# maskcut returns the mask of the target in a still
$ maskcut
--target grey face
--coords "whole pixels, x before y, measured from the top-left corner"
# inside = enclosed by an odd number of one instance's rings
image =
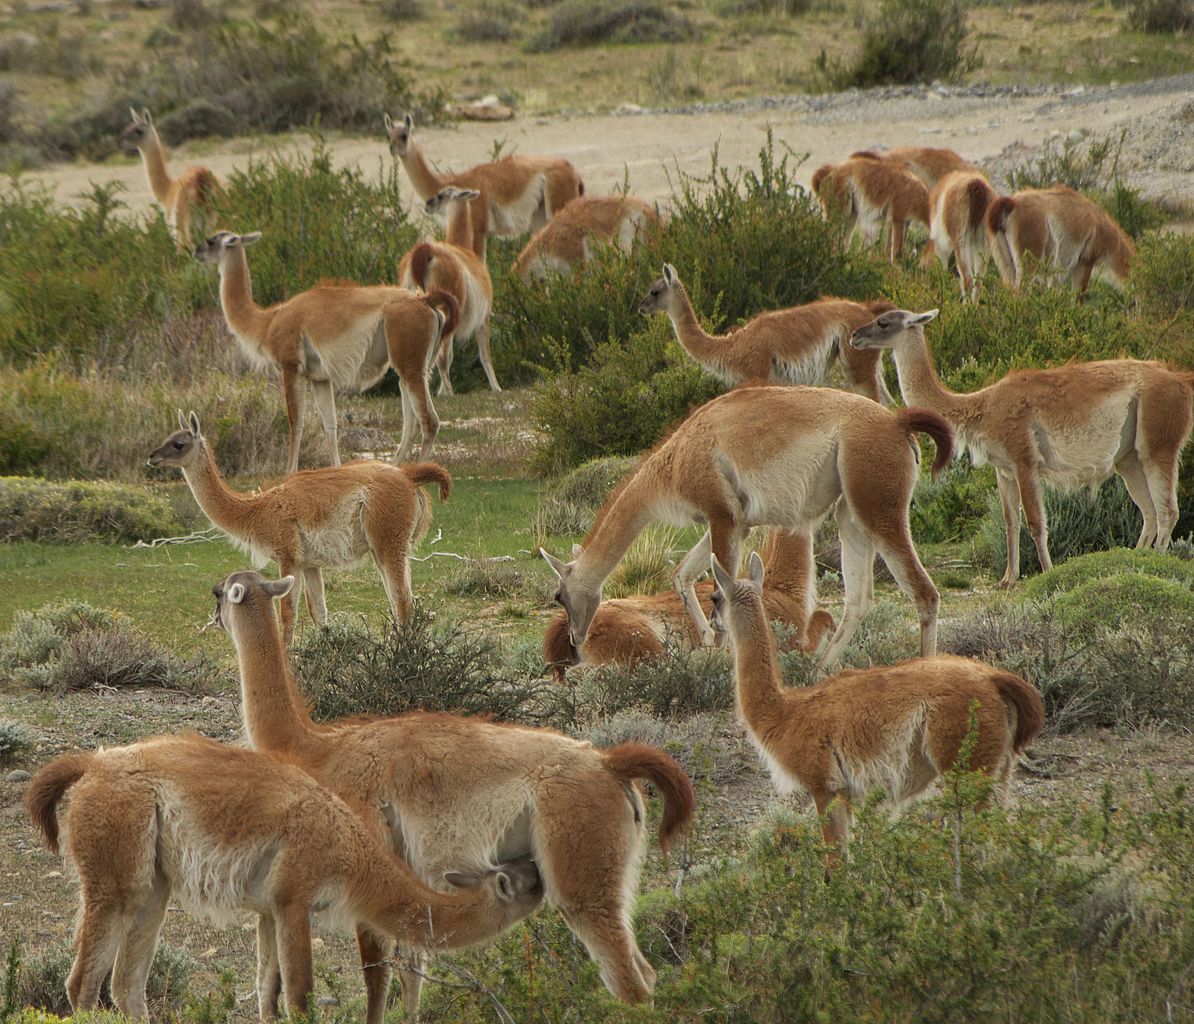
[[[938,311],[934,310],[918,314],[903,310],[894,310],[882,314],[872,322],[856,330],[851,337],[850,342],[851,346],[856,349],[891,348],[909,329],[927,324],[936,317]]]
[[[124,153],[132,153],[136,151],[148,136],[149,125],[137,118],[125,128],[120,137],[120,147]]]
[[[413,133],[413,120],[408,114],[400,124],[390,123],[388,129],[389,148],[393,156],[398,157],[406,155],[409,149]]]
[[[652,284],[647,295],[640,304],[639,311],[643,316],[665,311],[667,305],[668,285],[665,279],[661,277]]]
[[[183,429],[173,433],[157,448],[150,454],[147,461],[149,466],[156,468],[164,468],[179,467],[186,463],[189,457],[198,444],[198,436],[189,429]]]

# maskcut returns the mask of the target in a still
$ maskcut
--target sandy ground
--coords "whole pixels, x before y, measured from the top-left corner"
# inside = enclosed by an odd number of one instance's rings
[[[819,164],[840,159],[859,148],[915,144],[951,147],[999,175],[1038,149],[1050,136],[1086,133],[1099,137],[1126,131],[1120,169],[1149,196],[1178,204],[1194,201],[1194,73],[1130,86],[1059,88],[1028,91],[986,87],[891,89],[821,96],[798,96],[702,106],[681,111],[647,111],[607,115],[570,115],[523,119],[498,124],[470,123],[417,130],[428,156],[445,168],[458,169],[489,158],[495,140],[505,140],[506,152],[557,154],[569,158],[580,169],[591,194],[614,190],[628,180],[633,193],[662,200],[670,194],[669,173],[707,174],[711,147],[717,144],[725,166],[753,165],[769,127],[779,141],[808,156],[798,173],[805,183]],[[138,162],[132,160],[116,165],[61,165],[34,175],[48,184],[62,202],[68,202],[93,182],[121,181],[127,188],[125,199],[134,211],[147,207],[153,200]],[[304,135],[186,146],[175,155],[174,166],[197,160],[224,175],[256,155],[311,147]],[[337,161],[373,171],[390,160],[381,131],[374,138],[338,137],[330,142]]]

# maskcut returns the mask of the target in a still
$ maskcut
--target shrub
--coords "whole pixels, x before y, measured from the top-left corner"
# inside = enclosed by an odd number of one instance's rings
[[[725,711],[733,707],[732,664],[727,652],[689,649],[676,637],[667,639],[665,656],[629,668],[619,665],[607,665],[573,674],[575,698],[583,718],[601,720],[631,709],[643,710],[659,718],[670,719],[693,713]]]
[[[1127,572],[1085,582],[1057,596],[1052,605],[1063,625],[1071,629],[1080,637],[1108,630],[1119,630],[1127,624],[1139,624],[1155,615],[1186,617],[1187,622],[1194,622],[1194,591],[1178,582],[1137,572]]]
[[[486,3],[482,7],[462,13],[457,23],[456,34],[466,42],[507,42],[518,36],[514,21],[515,13],[504,3]]]
[[[1194,590],[1194,565],[1154,550],[1139,550],[1119,548],[1075,557],[1025,582],[1022,591],[1024,597],[1035,600],[1059,593],[1067,593],[1085,584],[1125,574],[1139,574],[1179,583],[1187,589]]]
[[[961,541],[970,538],[988,513],[989,496],[995,485],[990,468],[975,469],[970,464],[968,456],[950,464],[935,480],[928,474],[921,474],[910,510],[912,531],[918,543],[937,543]]]
[[[1141,240],[1131,270],[1133,291],[1142,313],[1147,317],[1165,319],[1194,312],[1194,235],[1165,232],[1150,235]]]
[[[619,481],[635,466],[637,460],[627,457],[609,457],[588,461],[546,485],[539,498],[535,516],[537,528],[544,535],[567,536],[587,533],[592,526],[595,515]]]
[[[1189,0],[1128,0],[1128,24],[1138,31],[1153,33],[1176,33],[1194,31],[1194,4]]]
[[[689,19],[656,0],[567,0],[552,11],[546,29],[527,42],[526,47],[529,52],[544,52],[568,46],[584,46],[611,43],[675,42],[692,38],[696,33]]]
[[[146,489],[104,482],[53,483],[37,478],[0,477],[0,542],[25,540],[71,544],[94,542],[124,542],[148,539],[179,532],[179,524],[169,503]]]
[[[880,85],[960,80],[980,65],[976,46],[967,45],[966,4],[961,0],[883,0],[863,27],[862,52],[849,65],[829,64],[822,49],[817,68],[838,88],[863,87]]]
[[[12,719],[0,718],[0,767],[6,767],[25,758],[32,752],[36,744],[37,734],[25,724]]]
[[[544,596],[544,587],[539,577],[528,569],[520,567],[511,561],[494,561],[490,559],[469,559],[462,566],[451,573],[443,586],[445,593],[455,596],[505,599],[519,597],[541,601]]]
[[[425,12],[423,0],[383,0],[378,10],[388,20],[401,22],[421,19],[425,16]]]

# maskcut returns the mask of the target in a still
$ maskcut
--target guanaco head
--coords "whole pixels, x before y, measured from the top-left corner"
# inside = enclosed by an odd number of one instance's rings
[[[395,123],[387,112],[384,116],[384,122],[388,137],[390,151],[394,157],[400,158],[404,157],[409,153],[413,143],[414,122],[412,116],[407,113],[401,124]]]
[[[656,313],[669,311],[673,291],[681,285],[674,267],[667,262],[663,266],[663,275],[652,284],[648,293],[641,303],[639,309],[640,314],[649,315]]]
[[[490,886],[499,902],[509,904],[519,917],[524,916],[537,908],[543,897],[544,891],[541,877],[532,856],[528,854],[498,864],[489,872],[445,872],[444,881],[457,888],[473,888],[479,886]]]
[[[758,642],[751,634],[760,627],[768,628],[762,597],[764,567],[760,555],[756,551],[751,554],[748,564],[748,578],[737,579],[723,567],[715,555],[712,560],[715,585],[712,596],[711,628],[719,635],[728,635],[732,645]]]
[[[857,329],[850,338],[850,346],[856,349],[895,348],[908,334],[913,333],[923,339],[923,326],[932,321],[938,314],[939,310],[933,309],[923,313],[915,313],[898,309],[885,312],[872,322]]]
[[[131,122],[123,131],[120,138],[120,148],[127,153],[131,153],[140,149],[148,139],[156,134],[149,111],[144,107],[140,113],[130,106]]]
[[[272,629],[276,630],[272,601],[287,596],[294,583],[294,576],[287,576],[271,581],[252,569],[233,573],[212,587],[212,593],[216,599],[216,606],[209,623],[235,636],[238,622],[246,621],[246,613],[251,614],[257,620],[266,619]]]
[[[243,235],[239,235],[226,231],[219,231],[196,246],[193,253],[195,259],[202,262],[221,263],[225,256],[239,251],[244,247],[254,244],[261,238],[261,232],[254,232]]]
[[[202,444],[202,438],[199,421],[193,410],[186,418],[180,409],[178,413],[179,430],[171,434],[160,446],[150,453],[147,462],[151,468],[184,468],[193,464],[198,457]]]
[[[443,212],[449,212],[454,203],[466,203],[480,196],[480,191],[473,189],[463,189],[455,187],[446,187],[427,200],[425,206],[427,213],[436,214]]]
[[[578,545],[573,545],[573,562],[566,564],[541,548],[540,553],[558,578],[558,586],[553,598],[564,608],[568,618],[570,643],[578,649],[583,643],[601,600],[601,586],[594,588],[583,577],[579,578],[576,571],[577,561],[584,550]]]

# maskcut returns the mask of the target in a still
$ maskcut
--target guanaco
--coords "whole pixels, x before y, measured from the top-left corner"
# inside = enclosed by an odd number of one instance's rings
[[[572,200],[532,237],[516,259],[515,268],[523,279],[541,278],[552,272],[567,273],[575,266],[588,262],[591,257],[590,239],[616,244],[620,250],[628,254],[632,251],[635,242],[659,226],[660,218],[655,206],[639,198],[627,195],[581,196]]]
[[[832,363],[837,360],[848,390],[874,400],[894,404],[882,376],[882,359],[852,350],[847,343],[854,329],[894,306],[881,300],[864,303],[827,297],[804,305],[762,313],[725,335],[710,335],[701,327],[686,289],[671,264],[663,264],[663,275],[652,284],[638,311],[644,315],[665,312],[671,320],[679,344],[690,356],[731,388],[745,383],[766,384],[818,385],[824,380]]]
[[[570,201],[584,194],[584,186],[574,166],[566,159],[537,156],[509,156],[455,173],[440,173],[433,169],[414,137],[414,120],[407,114],[399,125],[386,114],[385,123],[391,153],[403,163],[416,194],[426,201],[448,186],[477,190],[482,194],[471,203],[473,227],[478,241],[474,247],[480,256],[484,256],[485,240],[491,234],[503,237],[517,236],[540,228]]]
[[[955,151],[945,148],[919,147],[895,147],[880,151],[870,150],[854,152],[849,159],[870,159],[897,164],[909,170],[921,180],[927,189],[931,189],[947,174],[955,172],[972,172],[976,169]]]
[[[876,242],[885,224],[889,228],[888,255],[893,263],[902,255],[908,224],[915,219],[928,229],[930,219],[928,189],[918,177],[899,163],[865,158],[854,158],[837,165],[824,165],[814,172],[811,184],[812,190],[819,198],[826,216],[839,209],[844,211],[850,234],[859,233],[867,245]]]
[[[995,200],[988,209],[986,222],[991,244],[1003,281],[1014,289],[1020,290],[1037,270],[1058,275],[1069,275],[1079,301],[1083,301],[1092,274],[1097,271],[1118,289],[1126,284],[1131,262],[1135,254],[1134,245],[1113,218],[1092,201],[1067,186],[1056,185],[1048,189],[1026,190]]]
[[[198,166],[189,167],[176,178],[171,176],[165,163],[165,152],[149,111],[145,108],[139,113],[130,107],[131,121],[121,135],[121,147],[127,152],[138,151],[141,155],[151,191],[164,212],[166,222],[180,252],[188,252],[197,238],[202,239],[215,224],[215,207],[221,192],[219,181],[209,169]]]
[[[656,975],[637,946],[630,920],[646,828],[642,798],[634,780],[649,779],[664,799],[658,839],[663,850],[689,825],[695,800],[690,780],[672,758],[657,749],[633,743],[602,750],[547,729],[502,724],[488,720],[419,712],[394,718],[354,719],[315,725],[309,717],[279,637],[272,602],[279,588],[254,572],[238,572],[216,586],[215,624],[227,630],[237,649],[246,732],[253,748],[282,754],[389,831],[394,848],[426,883],[437,886],[445,870],[473,872],[530,853],[542,877],[546,894],[599,965],[604,984],[624,1002],[642,1002],[650,998]],[[357,930],[368,996],[367,1024],[382,1023],[390,980],[389,945],[365,919]],[[409,1015],[417,1014],[421,975],[403,970],[403,1001]]]
[[[1041,694],[1022,678],[971,659],[948,656],[912,659],[894,665],[842,672],[807,688],[784,688],[762,598],[764,570],[757,553],[751,555],[748,579],[736,579],[714,558],[714,613],[729,635],[734,657],[734,678],[737,713],[782,795],[802,789],[810,794],[822,819],[825,842],[834,848],[848,840],[852,804],[882,788],[896,806],[917,796],[955,765],[969,732],[972,706],[979,727],[967,767],[993,776],[998,796],[1005,802],[1010,798],[1009,780],[1017,758],[1039,734],[1045,720]]]
[[[306,1012],[312,991],[311,914],[322,907],[422,948],[454,948],[489,940],[535,909],[542,899],[542,886],[531,860],[499,865],[484,873],[446,875],[444,882],[475,888],[451,895],[426,886],[395,853],[383,834],[299,768],[275,757],[189,735],[153,738],[128,746],[59,757],[36,773],[25,794],[28,812],[52,853],[60,853],[57,806],[69,789],[64,855],[82,882],[82,907],[75,939],[76,956],[66,987],[71,1006],[76,1013],[96,1008],[103,978],[112,970],[111,992],[119,1010],[131,1018],[146,1018],[146,982],[171,895],[192,909],[215,917],[246,908],[258,912],[258,998],[262,1020],[275,1020],[280,993],[290,1014]]]
[[[399,377],[403,414],[402,436],[395,461],[405,461],[413,444],[416,410],[422,435],[420,459],[425,460],[431,452],[440,423],[428,387],[429,365],[443,334],[455,331],[459,318],[459,306],[451,294],[437,289],[424,297],[395,286],[362,286],[349,283],[323,283],[266,309],[254,303],[245,248],[261,239],[258,231],[242,236],[221,230],[196,247],[195,259],[219,265],[221,306],[228,326],[249,358],[262,367],[273,367],[280,372],[289,425],[287,473],[297,471],[305,410],[306,383],[311,385],[335,466],[340,465],[334,388],[369,389],[392,367]]]
[[[404,256],[398,267],[398,279],[401,286],[428,292],[443,290],[454,296],[460,309],[459,320],[454,332],[444,332],[437,355],[440,377],[439,394],[453,394],[450,374],[456,337],[466,340],[476,335],[481,362],[491,391],[501,391],[495,374],[490,347],[490,317],[493,299],[493,286],[484,258],[476,254],[469,244],[474,235],[470,203],[480,195],[479,191],[448,187],[425,202],[428,213],[447,211],[447,232],[443,242],[420,242]]]
[[[702,521],[710,528],[676,568],[673,583],[706,646],[717,640],[695,595],[694,582],[708,567],[711,552],[726,565],[738,566],[743,537],[751,526],[768,525],[811,534],[832,510],[841,535],[845,609],[819,665],[830,665],[840,656],[873,599],[873,559],[877,548],[903,592],[913,600],[918,612],[922,655],[935,654],[939,595],[911,543],[908,508],[918,475],[919,451],[913,435],[926,432],[937,445],[934,473],[947,463],[953,452],[952,430],[939,414],[923,409],[892,410],[860,396],[823,388],[744,387],[714,399],[696,410],[626,475],[599,512],[583,546],[573,547],[574,560],[567,564],[540,549],[560,581],[555,597],[568,614],[570,643],[581,648],[600,603],[603,583],[641,530],[653,520],[683,526]]]
[[[1020,511],[1022,507],[1043,570],[1051,569],[1042,482],[1061,488],[1096,486],[1117,472],[1144,518],[1137,546],[1167,550],[1178,515],[1176,491],[1178,463],[1191,431],[1194,373],[1175,370],[1159,362],[1122,359],[1018,371],[979,391],[963,395],[945,388],[934,370],[923,328],[937,316],[937,309],[920,314],[895,309],[855,332],[851,343],[860,348],[892,348],[903,400],[935,410],[951,423],[976,466],[989,461],[994,466],[1007,532],[1008,564],[1001,584],[1011,587],[1019,575]]]
[[[614,664],[631,666],[663,656],[667,640],[674,638],[694,647],[702,643],[676,592],[670,591],[603,601],[598,608],[581,649],[574,648],[569,640],[567,615],[561,611],[544,632],[543,657],[558,681],[562,682],[568,666]],[[813,539],[809,534],[770,529],[763,549],[768,578],[763,597],[768,619],[790,628],[785,648],[816,652],[825,636],[836,628],[831,614],[816,608],[816,572],[813,554]],[[713,585],[704,582],[695,588],[703,609],[709,606]]]
[[[997,198],[995,191],[984,175],[976,171],[951,171],[939,179],[930,192],[931,225],[929,246],[925,250],[922,262],[927,263],[935,253],[944,267],[948,265],[949,255],[953,255],[961,286],[962,300],[977,301],[980,280],[986,270],[988,247],[986,224],[987,210]]]
[[[267,489],[244,494],[233,491],[225,483],[194,411],[186,420],[179,411],[179,428],[148,456],[149,466],[180,469],[204,515],[259,566],[276,560],[282,576],[295,575],[299,581],[282,603],[282,631],[287,645],[293,638],[298,600],[305,584],[308,612],[317,624],[326,625],[327,617],[322,568],[350,567],[370,555],[378,568],[394,619],[405,622],[413,609],[408,556],[426,532],[431,518],[430,505],[419,485],[438,484],[441,503],[451,494],[452,478],[438,463],[393,465],[373,460],[352,461],[342,466],[300,472]]]

